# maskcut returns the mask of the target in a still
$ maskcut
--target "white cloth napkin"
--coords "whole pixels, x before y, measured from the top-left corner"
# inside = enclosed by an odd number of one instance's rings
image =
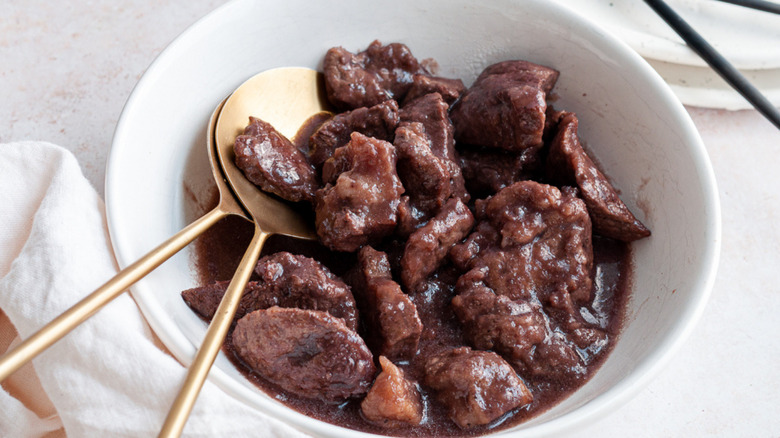
[[[0,307],[21,338],[25,338],[117,273],[107,234],[103,202],[82,174],[74,156],[64,149],[48,143],[22,142],[0,145]],[[39,387],[32,383],[16,391],[0,389],[0,437],[40,436],[63,427],[68,437],[123,437],[156,436],[186,374],[186,369],[155,345],[155,338],[129,295],[123,294],[33,361],[34,371],[40,381]],[[231,398],[210,382],[206,382],[185,429],[185,436],[219,437],[228,436],[305,437],[302,433]],[[28,399],[47,396],[57,414],[42,418],[16,394],[21,391]]]

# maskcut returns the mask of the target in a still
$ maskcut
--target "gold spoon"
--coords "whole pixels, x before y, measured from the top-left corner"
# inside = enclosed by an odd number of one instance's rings
[[[64,336],[95,313],[106,304],[118,296],[133,284],[180,250],[221,219],[229,215],[237,215],[249,220],[248,216],[235,199],[224,177],[213,146],[213,127],[224,101],[214,112],[209,123],[208,142],[208,154],[213,174],[219,194],[219,203],[215,208],[183,229],[134,263],[128,266],[107,282],[57,317],[3,356],[0,360],[0,383],[25,364]]]
[[[280,133],[291,139],[312,116],[325,111],[327,104],[322,92],[321,75],[314,70],[303,68],[280,68],[266,71],[252,77],[243,84],[228,98],[217,119],[215,134],[216,151],[225,175],[237,198],[249,213],[255,225],[254,236],[235,273],[210,324],[202,344],[189,368],[187,377],[167,417],[158,437],[178,437],[182,431],[202,386],[226,336],[244,290],[266,240],[270,235],[277,234],[311,240],[317,239],[312,225],[285,203],[264,193],[246,179],[234,162],[233,145],[237,136],[241,134],[252,116],[260,118],[274,126]]]

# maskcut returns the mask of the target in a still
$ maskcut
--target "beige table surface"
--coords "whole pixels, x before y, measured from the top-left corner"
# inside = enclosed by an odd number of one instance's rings
[[[700,323],[677,356],[646,388],[621,408],[571,436],[689,437],[693,436],[780,437],[780,213],[780,132],[754,111],[733,112],[698,108],[688,108],[709,152],[719,186],[723,215],[723,240],[721,262],[711,300]],[[0,0],[0,143],[18,140],[47,140],[73,151],[90,181],[102,196],[106,162],[115,125],[132,87],[159,52],[186,27],[223,2],[218,0],[86,1]]]

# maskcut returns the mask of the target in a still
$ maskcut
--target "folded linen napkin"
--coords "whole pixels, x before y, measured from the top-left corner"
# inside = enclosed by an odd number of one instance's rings
[[[156,435],[186,375],[186,369],[159,347],[131,297],[123,294],[34,360],[34,373],[21,371],[5,382],[0,393],[0,437],[42,436],[62,428],[68,437],[122,436],[133,437]],[[61,147],[41,142],[0,143],[0,310],[0,353],[4,352],[2,339],[14,329],[24,339],[117,273],[109,243],[102,201],[84,177],[74,156]],[[207,380],[184,430],[185,436],[219,437],[228,436],[305,437],[302,433],[235,400]]]

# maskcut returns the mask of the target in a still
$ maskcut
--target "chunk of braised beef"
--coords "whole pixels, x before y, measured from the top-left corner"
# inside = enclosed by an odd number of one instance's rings
[[[565,333],[553,331],[542,343],[537,345],[532,359],[526,362],[525,365],[531,374],[560,382],[571,382],[584,378],[587,372],[587,368],[577,351],[576,347],[567,337]]]
[[[474,351],[467,347],[459,347],[432,357],[426,362],[424,384],[435,391],[437,400],[447,407],[450,419],[463,429],[487,424],[516,408],[529,404],[533,399],[532,394],[508,363],[496,353],[487,351]]]
[[[541,165],[540,151],[536,149],[529,149],[516,153],[487,148],[469,147],[459,147],[460,162],[467,190],[475,197],[483,197],[488,196],[509,185],[520,180],[531,179],[536,175]]]
[[[432,93],[439,93],[446,103],[450,105],[456,101],[466,89],[461,79],[453,79],[431,76],[423,74],[415,74],[413,77],[413,82],[403,102],[404,105],[417,98]]]
[[[543,303],[547,303],[551,295],[558,291],[570,295],[575,303],[584,303],[590,299],[592,286],[591,273],[593,262],[593,253],[591,235],[591,223],[584,202],[578,198],[573,190],[560,190],[556,187],[531,181],[520,181],[498,192],[488,199],[477,201],[477,207],[499,235],[498,247],[489,247],[475,256],[468,267],[487,267],[487,284],[497,293],[514,299],[536,297]]]
[[[551,318],[537,299],[511,299],[504,295],[499,295],[486,285],[487,273],[486,268],[475,268],[459,278],[456,289],[458,295],[452,299],[452,307],[464,327],[465,336],[474,348],[495,351],[503,357],[522,375],[528,378],[536,378],[560,383],[575,381],[585,377],[590,360],[603,348],[606,342],[606,332],[576,319],[576,315],[565,315],[562,322]]]
[[[367,420],[384,427],[397,427],[405,424],[418,425],[423,419],[423,405],[421,395],[415,383],[406,378],[403,372],[386,357],[380,355],[379,360],[382,369],[365,398],[361,403],[361,412]]]
[[[260,258],[254,270],[259,279],[248,282],[235,315],[236,320],[255,310],[264,309],[274,306],[325,311],[338,318],[342,318],[349,329],[357,330],[358,314],[356,304],[349,286],[329,271],[326,267],[316,260],[300,255],[294,255],[288,252],[280,252]],[[182,296],[186,302],[202,316],[209,319],[213,317],[229,284],[229,280],[210,285],[183,291]]]
[[[372,106],[390,99],[401,101],[410,89],[415,74],[430,75],[428,71],[412,54],[408,47],[400,43],[392,43],[384,46],[378,41],[373,41],[365,51],[354,54],[340,47],[331,48],[326,54],[323,62],[326,92],[329,100],[336,108],[345,110]]]
[[[579,306],[590,301],[592,285],[591,273],[593,262],[590,221],[584,202],[576,196],[576,188],[561,189],[531,181],[521,181],[503,189],[488,199],[476,201],[477,215],[482,221],[475,232],[451,250],[451,257],[462,269],[470,269],[459,278],[456,287],[457,296],[452,299],[453,309],[463,325],[467,339],[475,348],[495,350],[525,376],[558,381],[576,380],[585,376],[588,358],[583,352],[601,350],[606,333],[585,323],[579,312]]]
[[[348,276],[366,324],[366,340],[375,352],[393,359],[410,359],[416,354],[423,327],[415,305],[392,278],[391,270],[387,255],[368,246],[364,246],[358,253],[358,261],[356,269]]]
[[[412,101],[401,109],[400,116],[401,122],[397,129],[394,143],[398,153],[398,172],[407,193],[399,209],[399,226],[396,234],[405,237],[433,217],[450,197],[456,197],[467,203],[470,197],[466,190],[453,139],[453,128],[448,116],[448,106],[439,93],[430,93]]]
[[[229,285],[230,281],[219,281],[208,285],[197,287],[185,290],[181,292],[181,296],[188,306],[204,318],[211,320],[215,313]],[[238,319],[251,311],[278,305],[278,301],[277,297],[265,294],[263,289],[258,287],[257,282],[251,280],[246,286],[236,312],[234,319]]]
[[[250,117],[250,122],[242,134],[237,137],[234,144],[234,149],[236,156],[236,164],[242,171],[247,179],[265,191],[276,194],[284,199],[295,202],[312,200],[315,192],[319,187],[314,169],[309,163],[305,156],[292,142],[277,131],[269,124],[255,117]]]
[[[325,311],[336,317],[343,319],[348,329],[357,330],[358,316],[355,300],[349,286],[318,261],[311,258],[282,251],[261,258],[256,265],[255,274],[259,277],[257,283],[279,298],[278,306]]]
[[[344,324],[343,320],[321,311],[273,307],[268,309],[253,311],[239,320],[233,333],[232,340],[236,352],[247,365],[265,379],[298,396],[332,402],[339,402],[348,398],[362,396],[368,392],[376,372],[372,354],[366,346],[362,338]]]
[[[453,106],[450,116],[455,125],[455,138],[460,143],[519,152],[527,149],[538,150],[543,146],[543,136],[547,106],[546,101],[547,95],[554,85],[559,73],[555,70],[525,61],[507,61],[489,67],[483,71],[474,83]]]
[[[358,132],[370,137],[392,142],[395,129],[399,121],[398,110],[398,104],[393,100],[388,100],[371,107],[364,107],[342,113],[337,114],[320,126],[310,138],[309,143],[311,151],[308,159],[315,167],[320,168],[325,161],[331,157],[336,148],[343,146],[349,141],[352,132]]]
[[[454,128],[449,116],[449,106],[439,93],[430,93],[405,104],[399,112],[401,124],[418,122],[423,125],[425,134],[429,140],[428,144],[434,156],[438,157],[443,161],[450,173],[450,183],[452,187],[452,194],[467,203],[470,198],[466,190],[458,157],[454,145]]]
[[[441,266],[453,246],[467,236],[474,224],[474,218],[468,207],[457,198],[451,198],[430,221],[409,236],[400,262],[401,270],[401,281],[408,292],[416,292],[428,276]]]
[[[408,235],[438,212],[439,210],[451,196],[453,187],[450,167],[446,160],[436,156],[430,146],[430,140],[425,131],[424,124],[417,122],[405,123],[396,130],[394,145],[398,156],[397,172],[406,190],[399,212],[399,234],[403,236]]]
[[[464,332],[470,344],[475,348],[481,350],[493,350],[500,354],[511,363],[521,369],[532,357],[534,347],[545,339],[547,332],[545,317],[538,302],[521,299],[513,300],[504,295],[498,295],[484,283],[486,272],[485,268],[476,268],[460,277],[456,287],[457,294],[452,300],[452,307],[459,320],[464,326]]]
[[[555,85],[559,76],[559,72],[549,67],[522,60],[508,60],[493,64],[484,69],[476,80],[478,81],[486,76],[503,75],[507,75],[511,76],[512,80],[518,83],[536,86],[549,95]]]
[[[540,149],[543,144],[542,136],[546,107],[545,94],[539,89],[533,86],[508,84],[500,78],[489,78],[465,93],[462,99],[454,105],[451,117],[456,127],[456,137],[459,143],[463,143],[518,152],[528,149]]]
[[[649,236],[650,232],[630,211],[620,198],[615,189],[586,153],[580,142],[578,135],[578,119],[574,113],[564,113],[559,122],[557,132],[551,144],[547,162],[547,171],[549,176],[561,184],[574,184],[578,187],[590,213],[595,233],[622,241],[629,242]]]
[[[396,172],[396,155],[394,146],[386,141],[370,138],[354,131],[349,142],[335,151],[333,156],[324,163],[323,170],[323,180],[327,184],[315,194],[315,219],[317,233],[322,243],[333,250],[350,252],[355,251],[364,245],[376,242],[393,232],[397,224],[398,206],[404,189]]]

